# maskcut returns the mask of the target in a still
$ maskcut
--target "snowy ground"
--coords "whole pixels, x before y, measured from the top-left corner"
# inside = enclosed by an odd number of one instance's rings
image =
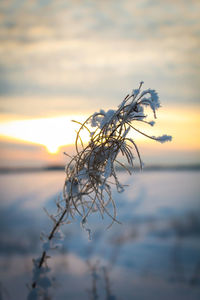
[[[61,300],[94,299],[94,287],[96,283],[98,299],[115,300],[171,299],[180,300],[188,299],[195,300],[200,299],[200,178],[200,171],[190,171],[177,172],[169,171],[147,172],[137,173],[130,176],[120,172],[120,177],[122,182],[129,185],[124,193],[120,194],[113,191],[117,206],[118,218],[123,225],[115,224],[108,230],[105,230],[110,221],[107,217],[103,220],[95,214],[90,220],[93,236],[92,241],[88,241],[87,233],[80,226],[80,219],[62,229],[66,236],[63,249],[54,251],[49,262],[51,269],[50,277],[55,279],[51,292],[51,299]],[[42,208],[54,209],[54,201],[61,190],[64,179],[63,171],[28,173],[16,174],[0,174],[1,199],[0,206],[1,239],[0,248],[0,299],[22,300],[26,298],[28,292],[26,284],[31,282],[32,257],[37,257],[40,252],[40,242],[39,237],[42,230],[49,230],[51,223]],[[92,269],[95,270],[96,276],[92,276]]]

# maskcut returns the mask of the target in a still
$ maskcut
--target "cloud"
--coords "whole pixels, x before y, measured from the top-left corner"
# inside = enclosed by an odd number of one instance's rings
[[[84,108],[97,108],[101,105],[106,106],[108,102],[115,106],[122,97],[143,79],[148,87],[158,88],[166,102],[199,102],[199,80],[200,76],[199,65],[200,58],[198,53],[200,42],[198,9],[200,4],[195,0],[189,3],[185,1],[126,1],[106,1],[85,3],[78,1],[57,2],[51,1],[24,2],[23,4],[19,1],[2,4],[0,33],[1,47],[0,54],[1,58],[0,67],[1,107],[7,112],[19,111],[28,115],[31,113],[36,115],[40,109],[34,110],[32,103],[33,99],[42,98],[41,107],[50,112],[57,107],[63,107],[63,98],[66,97],[66,109],[71,106],[74,110],[80,105]],[[72,103],[75,99],[83,99],[76,104]],[[21,98],[18,105],[13,99]],[[6,105],[4,99],[10,102]],[[30,104],[31,110],[27,109]]]

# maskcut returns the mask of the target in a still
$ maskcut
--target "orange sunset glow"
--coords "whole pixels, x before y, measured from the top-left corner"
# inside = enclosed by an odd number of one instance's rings
[[[200,41],[198,33],[199,23],[199,1],[162,2],[151,5],[146,2],[124,0],[115,5],[115,1],[108,5],[105,1],[93,1],[89,7],[83,3],[70,2],[69,7],[53,1],[42,2],[26,1],[20,4],[19,10],[9,1],[2,5],[0,38],[1,42],[0,52],[1,62],[0,87],[0,166],[43,165],[62,163],[61,154],[64,149],[71,152],[79,125],[70,121],[73,119],[82,122],[90,115],[99,110],[115,109],[127,94],[138,87],[140,81],[144,81],[143,89],[155,89],[158,93],[162,107],[158,110],[156,123],[153,128],[137,123],[138,127],[151,136],[166,134],[174,136],[172,142],[164,144],[156,143],[133,131],[129,133],[141,147],[145,159],[151,164],[200,164],[200,128],[199,115],[200,111],[199,94],[200,63],[199,50]],[[89,137],[83,132],[83,139],[86,144]],[[149,120],[154,117],[150,113]]]
[[[74,144],[76,136],[76,132],[80,125],[71,121],[75,120],[82,122],[88,117],[85,115],[72,115],[70,116],[65,116],[46,118],[16,120],[8,121],[4,118],[4,122],[0,122],[0,139],[10,138],[10,140],[24,142],[44,146],[49,154],[55,154],[59,152],[60,148]],[[162,108],[158,110],[156,123],[153,128],[146,125],[142,125],[136,122],[135,127],[144,129],[142,130],[150,135],[161,135],[167,131],[169,133],[173,136],[173,142],[160,146],[161,152],[163,148],[173,150],[200,150],[200,139],[198,139],[199,135],[200,121],[199,117],[200,111],[199,109],[183,107],[181,108],[174,106],[170,107]],[[148,139],[142,135],[132,130],[129,134],[132,137],[144,148],[148,148],[151,153],[157,147],[157,143]],[[85,144],[90,140],[87,131],[82,130],[82,139]]]
[[[199,300],[200,290],[200,82],[200,0],[30,0],[0,0],[0,229],[0,300],[87,300],[91,299],[134,300]]]
[[[0,136],[22,141],[31,143],[45,146],[48,152],[52,154],[57,153],[60,147],[66,145],[73,144],[76,136],[77,124],[71,121],[76,119],[80,122],[84,120],[84,116],[76,116],[58,117],[50,118],[12,121],[0,123]],[[85,131],[82,136],[83,141],[87,141],[88,137]]]

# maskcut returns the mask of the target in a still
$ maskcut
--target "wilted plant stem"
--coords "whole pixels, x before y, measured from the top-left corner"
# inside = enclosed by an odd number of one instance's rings
[[[60,217],[56,223],[55,224],[51,232],[48,237],[49,242],[54,236],[54,235],[61,224],[67,212],[68,208],[66,207],[63,211]],[[40,269],[43,265],[43,264],[45,261],[47,255],[47,251],[43,251],[41,258],[39,262],[38,268]],[[32,288],[36,288],[37,283],[36,282],[36,281],[32,283]]]
[[[146,121],[145,107],[149,105],[156,119],[156,111],[160,106],[159,98],[155,90],[149,89],[141,92],[141,87],[144,82],[140,82],[139,89],[133,90],[132,94],[126,96],[116,110],[100,111],[90,116],[86,121],[82,123],[75,121],[80,127],[77,133],[75,144],[76,154],[72,157],[68,155],[71,159],[65,169],[66,177],[63,189],[62,198],[56,202],[58,212],[54,215],[47,214],[53,222],[53,227],[49,235],[45,235],[42,256],[33,261],[34,265],[33,272],[32,287],[28,300],[37,300],[41,289],[47,290],[52,284],[45,274],[50,270],[45,262],[49,257],[47,253],[49,249],[54,249],[52,243],[52,239],[63,239],[56,236],[62,235],[58,228],[65,223],[68,216],[73,218],[77,214],[82,218],[81,223],[82,227],[88,232],[89,238],[91,230],[87,226],[87,217],[94,212],[99,211],[103,219],[104,213],[111,217],[112,221],[108,228],[115,222],[120,222],[116,219],[117,213],[115,203],[112,197],[111,184],[115,185],[119,193],[123,191],[124,187],[119,181],[116,172],[116,163],[130,173],[130,168],[134,168],[133,159],[134,161],[133,148],[136,152],[139,160],[141,170],[143,165],[137,145],[132,138],[128,137],[128,134],[131,129],[149,138],[162,143],[170,140],[173,138],[167,135],[157,136],[150,136],[131,125],[134,122],[139,121],[153,126],[155,121]],[[84,145],[81,136],[82,129],[88,131],[90,138],[88,144]],[[126,163],[121,163],[118,159],[119,154],[125,157]],[[94,284],[93,289],[94,299],[97,299],[96,288]],[[108,279],[105,271],[106,284],[108,290],[109,284]],[[94,275],[94,282],[96,285],[96,275]],[[112,212],[109,211],[111,206]]]

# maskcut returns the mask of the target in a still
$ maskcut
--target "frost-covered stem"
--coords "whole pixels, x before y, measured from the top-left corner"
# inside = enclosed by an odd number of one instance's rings
[[[97,300],[99,299],[97,289],[97,282],[98,278],[97,271],[97,263],[93,265],[88,262],[89,267],[91,272],[92,282],[92,287],[90,292],[91,294],[91,298],[89,299],[93,300]]]
[[[110,280],[107,268],[105,267],[103,267],[103,271],[105,283],[106,296],[106,300],[110,300],[113,299],[113,300],[116,298],[112,295],[111,291],[110,282]]]
[[[68,210],[67,206],[63,211],[62,214],[58,220],[55,224],[51,232],[48,237],[49,242],[54,236],[54,235],[61,224],[63,219],[65,216]],[[44,250],[42,254],[41,258],[39,262],[38,269],[40,269],[43,265],[43,264],[45,261],[47,255],[47,251]],[[32,284],[32,288],[36,288],[37,283],[35,280]]]
[[[124,189],[123,185],[119,182],[116,172],[115,163],[120,164],[124,169],[130,173],[129,167],[134,167],[133,163],[134,157],[131,149],[133,145],[138,157],[142,169],[142,162],[138,148],[134,140],[128,137],[128,133],[131,128],[145,136],[161,143],[171,141],[172,138],[166,134],[158,137],[150,136],[136,128],[131,123],[135,121],[141,121],[153,126],[153,121],[147,122],[144,107],[149,106],[156,118],[155,112],[160,106],[159,98],[155,90],[150,89],[140,92],[143,81],[141,82],[139,88],[133,91],[133,93],[126,96],[116,110],[109,110],[106,112],[103,110],[90,116],[86,121],[82,123],[75,121],[80,127],[77,133],[75,144],[76,154],[72,156],[70,161],[65,168],[66,177],[63,189],[62,199],[56,202],[57,208],[57,214],[53,215],[47,214],[54,223],[53,227],[49,235],[45,235],[45,242],[42,255],[37,260],[33,260],[34,266],[33,272],[32,287],[28,300],[35,300],[39,294],[41,289],[47,289],[51,286],[51,282],[47,278],[46,273],[50,270],[45,263],[48,258],[47,251],[51,249],[52,239],[56,237],[60,226],[63,225],[69,214],[73,219],[76,214],[82,217],[81,226],[88,232],[89,238],[91,230],[87,225],[87,217],[94,212],[99,211],[102,217],[106,214],[111,217],[112,221],[108,228],[115,222],[120,222],[116,219],[117,213],[115,203],[112,197],[112,193],[110,184],[114,184],[120,194]],[[90,136],[88,144],[84,145],[81,136],[82,130],[87,130]],[[93,298],[97,300],[96,285],[96,270],[94,267],[93,272]],[[127,166],[118,160],[119,155],[125,156]],[[90,126],[95,129],[91,131]],[[110,213],[109,204],[112,210]],[[61,205],[64,201],[65,206]]]

